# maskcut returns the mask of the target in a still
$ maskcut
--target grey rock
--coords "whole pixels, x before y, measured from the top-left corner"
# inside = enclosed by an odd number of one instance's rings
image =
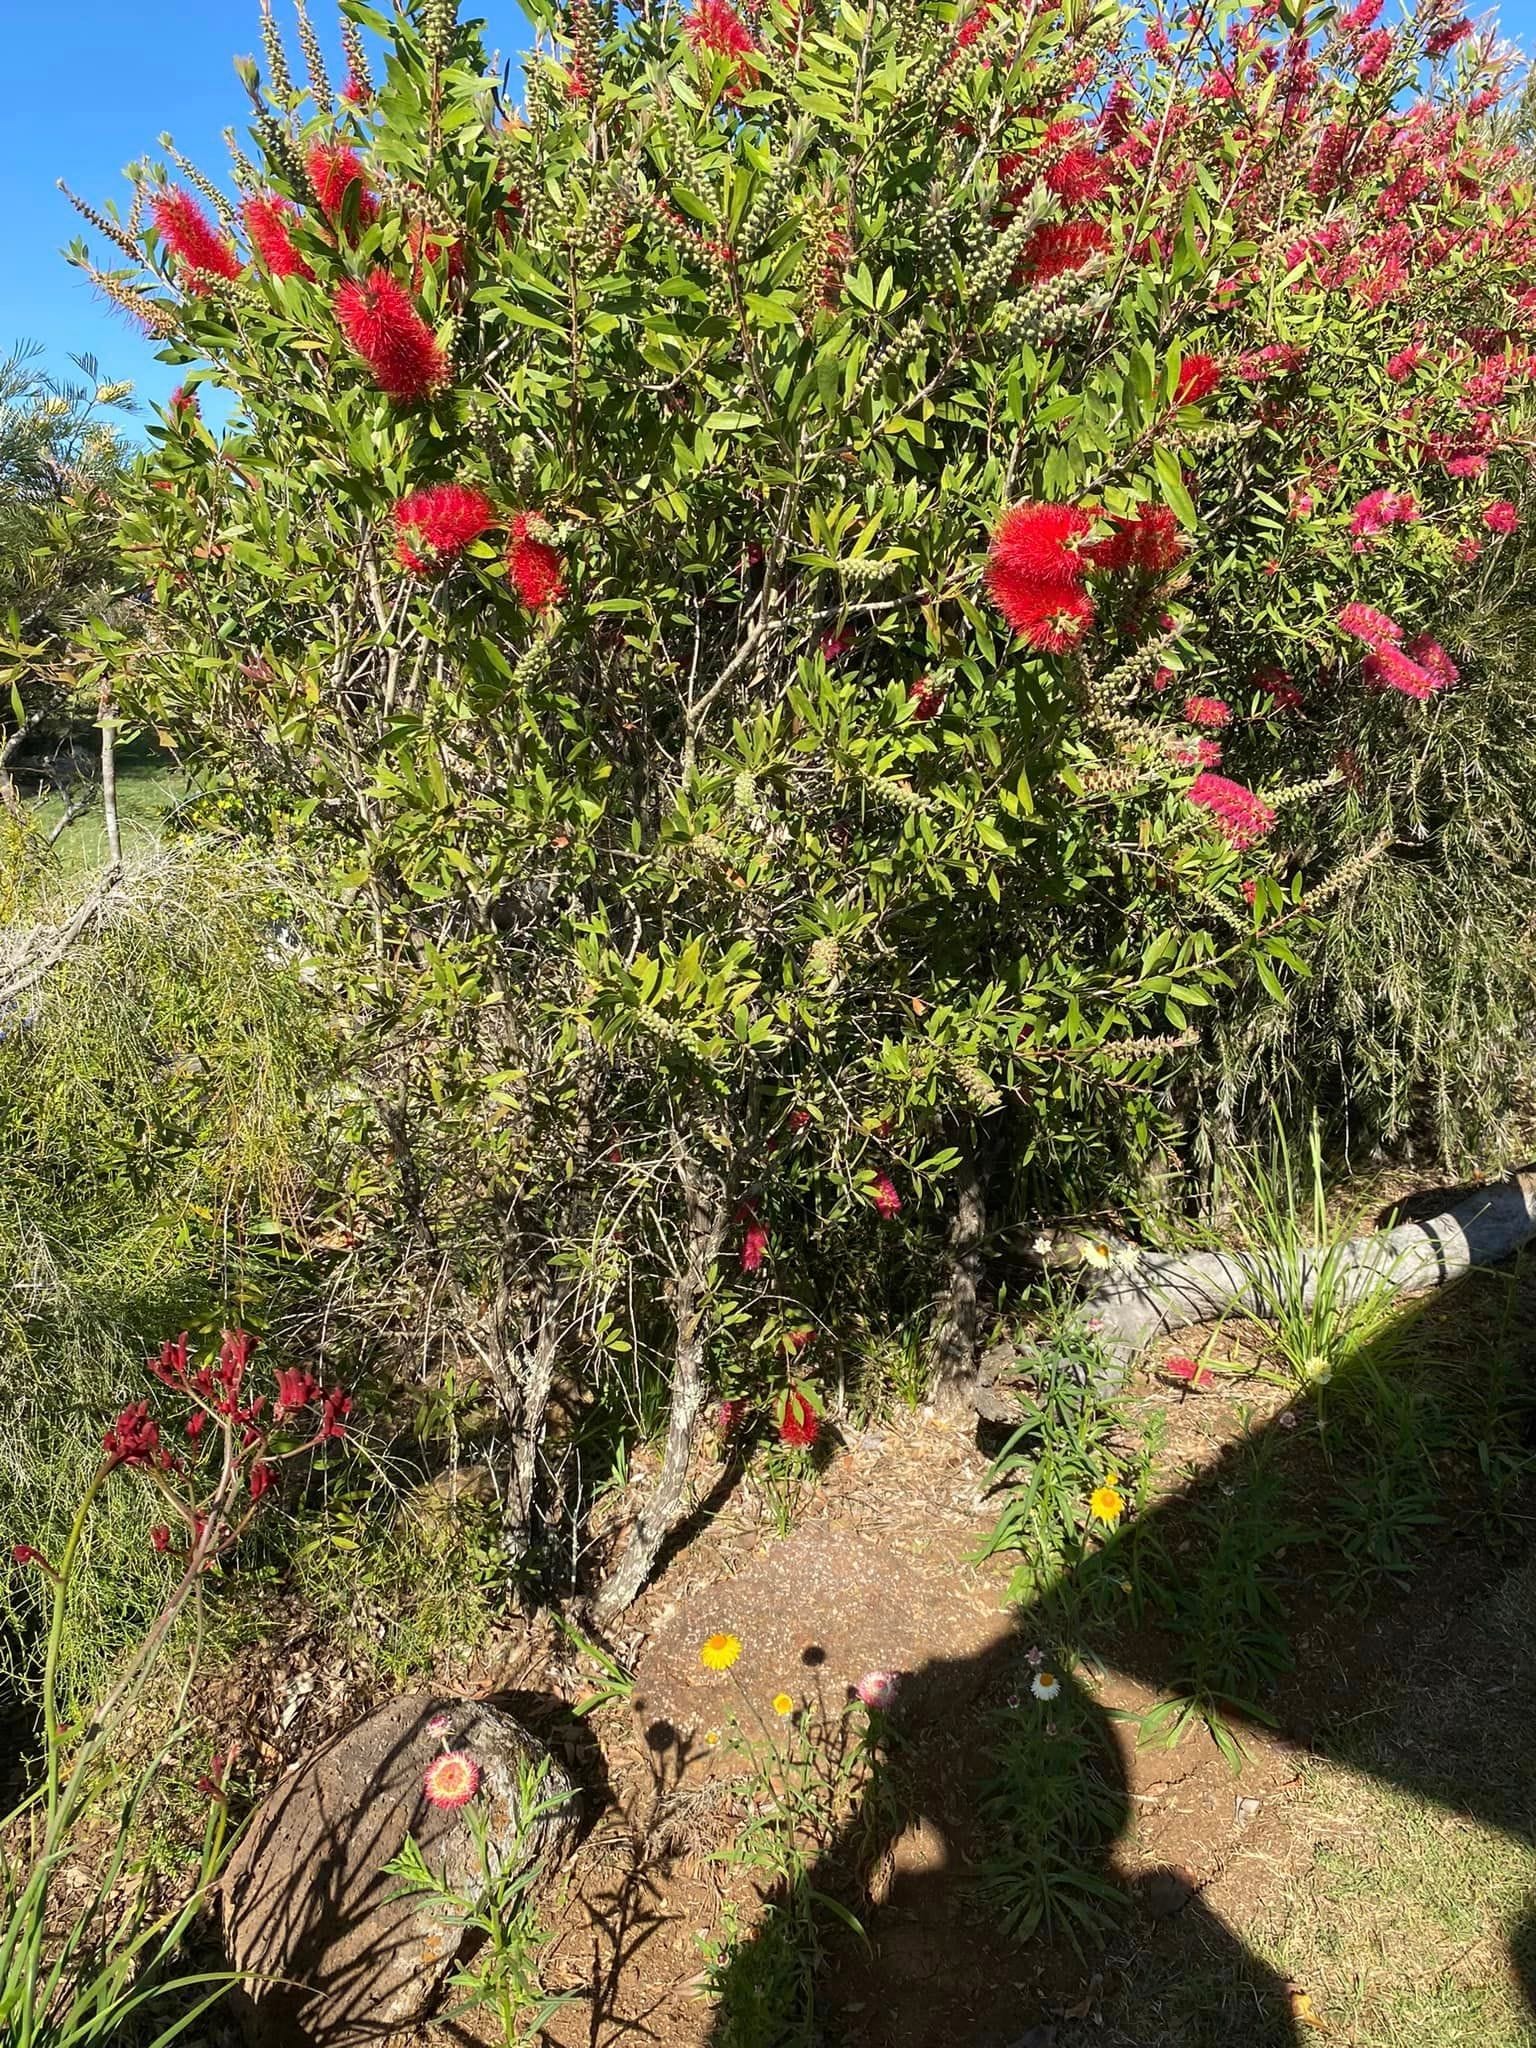
[[[386,1868],[411,1834],[448,1887],[473,1893],[479,1865],[463,1809],[435,1808],[423,1795],[424,1772],[443,1749],[469,1751],[481,1768],[477,1804],[490,1815],[492,1850],[512,1848],[520,1766],[545,1760],[544,1797],[565,1796],[566,1804],[537,1824],[528,1852],[553,1864],[568,1849],[575,1830],[573,1787],[539,1742],[506,1712],[480,1703],[409,1694],[396,1699],[317,1751],[268,1794],[243,1833],[223,1881],[225,1936],[231,1965],[246,1978],[233,2000],[251,2048],[363,2048],[421,2020],[439,1997],[456,1957],[461,1934],[427,1901],[406,1897]]]

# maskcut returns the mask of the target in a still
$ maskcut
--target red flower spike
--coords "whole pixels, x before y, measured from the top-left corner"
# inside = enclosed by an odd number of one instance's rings
[[[1343,607],[1337,617],[1337,624],[1346,633],[1374,649],[1383,643],[1400,643],[1403,637],[1403,630],[1389,618],[1373,607],[1357,602],[1351,602]]]
[[[103,1437],[103,1447],[112,1466],[122,1464],[138,1468],[166,1462],[166,1454],[161,1449],[157,1425],[149,1418],[147,1401],[125,1406]]]
[[[239,278],[243,268],[236,250],[214,227],[190,193],[178,188],[168,188],[155,196],[151,212],[158,233],[175,256],[200,279],[215,277],[231,280]]]
[[[377,201],[364,183],[366,174],[362,160],[354,149],[342,144],[315,144],[306,157],[306,170],[322,211],[333,218],[341,212],[347,192],[355,185],[360,187],[358,208],[360,225],[367,226],[377,219],[379,210]]]
[[[1192,1392],[1207,1392],[1214,1390],[1217,1384],[1216,1375],[1193,1358],[1183,1355],[1173,1355],[1163,1361],[1160,1371],[1165,1378],[1186,1385]]]
[[[749,31],[725,0],[695,0],[686,23],[687,34],[695,48],[735,60],[739,68],[747,65],[756,54],[756,46]]]
[[[1223,729],[1230,723],[1232,716],[1231,708],[1225,701],[1218,698],[1199,696],[1191,696],[1185,700],[1184,715],[1190,723],[1209,729]]]
[[[160,1554],[164,1554],[169,1551],[171,1540],[171,1531],[167,1525],[157,1525],[150,1530],[150,1539],[153,1549]]]
[[[1495,500],[1483,510],[1482,521],[1487,529],[1499,535],[1513,534],[1519,527],[1519,518],[1516,506],[1510,500]]]
[[[918,677],[909,685],[907,694],[915,722],[925,722],[943,710],[944,692],[936,687],[929,677]]]
[[[890,1177],[882,1174],[876,1177],[870,1186],[870,1196],[878,1215],[884,1220],[891,1220],[901,1211],[903,1204],[899,1192]]]
[[[273,195],[248,197],[242,204],[242,216],[251,245],[270,274],[279,278],[294,276],[313,282],[316,274],[291,240],[287,222],[298,217],[298,210],[284,198]]]
[[[287,1368],[277,1371],[274,1417],[279,1420],[308,1408],[320,1399],[321,1391],[319,1383],[306,1368]]]
[[[1174,404],[1179,407],[1200,405],[1218,390],[1222,381],[1222,371],[1215,358],[1206,353],[1195,353],[1184,357],[1181,362],[1175,385]]]
[[[509,523],[511,536],[507,560],[507,574],[523,603],[532,611],[541,611],[558,602],[565,590],[561,559],[554,547],[533,532],[534,515],[518,511]]]
[[[258,1460],[251,1465],[249,1477],[249,1492],[253,1504],[259,1503],[277,1483],[277,1476],[274,1467],[264,1460]]]
[[[769,1233],[750,1204],[744,1204],[737,1210],[736,1221],[746,1226],[740,1256],[741,1271],[753,1274],[761,1268],[769,1245]]]
[[[158,1359],[150,1361],[150,1372],[167,1387],[180,1388],[185,1387],[188,1368],[188,1333],[183,1331],[177,1339],[163,1341]]]
[[[791,1390],[786,1397],[779,1427],[779,1439],[786,1447],[803,1449],[812,1447],[819,1440],[821,1425],[820,1418],[807,1396],[797,1390]]]
[[[392,514],[398,534],[396,552],[401,566],[414,575],[425,576],[451,562],[491,526],[495,515],[491,501],[482,492],[465,485],[451,483],[418,489],[396,503]]]
[[[430,327],[421,318],[405,290],[386,269],[375,268],[365,283],[350,279],[338,289],[333,303],[338,323],[348,343],[368,365],[380,389],[398,403],[414,403],[428,397],[448,383],[449,367],[445,352]]]
[[[334,1388],[325,1395],[317,1441],[343,1438],[346,1433],[345,1422],[352,1409],[351,1397],[340,1388]]]
[[[18,1566],[37,1564],[48,1570],[47,1563],[41,1552],[24,1543],[18,1543],[12,1547],[11,1555],[14,1563]]]

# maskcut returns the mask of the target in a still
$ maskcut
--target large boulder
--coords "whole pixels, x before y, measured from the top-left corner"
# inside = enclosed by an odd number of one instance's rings
[[[226,1941],[231,1963],[246,1979],[235,1999],[252,2048],[362,2048],[422,2019],[440,1995],[459,1948],[459,1931],[428,1901],[399,1896],[402,1885],[385,1868],[413,1835],[432,1870],[462,1894],[478,1891],[479,1863],[464,1809],[435,1806],[425,1796],[424,1777],[434,1758],[446,1751],[468,1752],[480,1769],[477,1805],[489,1817],[491,1846],[501,1860],[542,1856],[552,1863],[568,1848],[575,1826],[573,1787],[542,1746],[508,1714],[485,1704],[414,1695],[398,1698],[316,1752],[266,1797],[240,1840],[223,1883]],[[519,1853],[517,1826],[519,1772],[540,1759],[545,1763],[544,1796],[565,1795],[565,1805],[536,1824]]]

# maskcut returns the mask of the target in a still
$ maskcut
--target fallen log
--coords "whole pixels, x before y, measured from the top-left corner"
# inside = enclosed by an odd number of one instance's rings
[[[1536,1237],[1536,1169],[1527,1169],[1474,1191],[1436,1216],[1361,1235],[1344,1244],[1302,1255],[1305,1300],[1311,1301],[1324,1268],[1344,1299],[1362,1299],[1383,1287],[1404,1295],[1440,1287],[1476,1268],[1494,1265]],[[1121,1242],[1111,1244],[1112,1264],[1082,1302],[1081,1312],[1121,1373],[1157,1337],[1185,1326],[1234,1312],[1264,1319],[1264,1251],[1161,1253]]]

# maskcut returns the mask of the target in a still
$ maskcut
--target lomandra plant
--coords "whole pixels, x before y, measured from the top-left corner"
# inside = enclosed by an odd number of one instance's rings
[[[126,539],[161,614],[129,683],[252,833],[277,838],[333,905],[314,941],[342,993],[362,1078],[349,1113],[358,1216],[391,1199],[404,1264],[455,1310],[501,1401],[509,1430],[508,1543],[525,1549],[538,1522],[539,1447],[551,1385],[662,1369],[670,1403],[664,1463],[599,1596],[608,1616],[635,1595],[686,1505],[689,1454],[716,1367],[757,1358],[763,1399],[788,1390],[795,1363],[775,1340],[840,1275],[931,1227],[955,1168],[962,1256],[984,1226],[983,1160],[1045,1202],[1123,1194],[1172,1128],[1170,1089],[1210,1014],[1253,983],[1280,1003],[1357,857],[1349,795],[1364,761],[1412,751],[1466,684],[1454,626],[1465,581],[1507,546],[1527,450],[1536,262],[1527,189],[1499,125],[1505,60],[1436,0],[1389,28],[1378,11],[1197,5],[1175,20],[1087,0],[1025,8],[909,0],[534,9],[539,35],[516,107],[449,0],[384,13],[347,0],[343,92],[303,17],[304,87],[269,21],[229,193],[179,157],[137,169],[130,214],[86,212],[119,254],[97,280],[186,366]],[[200,419],[203,388],[235,401],[221,434]]]
[[[48,1592],[48,1631],[41,1692],[42,1760],[32,1792],[0,1823],[0,2034],[16,2048],[115,2048],[133,2026],[153,2048],[182,2036],[228,1988],[228,1973],[178,1969],[178,1951],[217,1879],[229,1846],[226,1761],[214,1759],[197,1785],[208,1804],[202,1839],[191,1879],[167,1887],[140,1859],[148,1810],[186,1746],[185,1705],[195,1664],[189,1660],[167,1737],[133,1766],[123,1760],[146,1747],[136,1716],[189,1608],[195,1605],[210,1570],[234,1551],[290,1462],[307,1461],[345,1431],[351,1398],[340,1388],[324,1392],[302,1367],[277,1371],[274,1394],[256,1392],[249,1371],[253,1342],[244,1332],[227,1334],[216,1359],[198,1364],[184,1337],[165,1345],[150,1370],[183,1407],[172,1442],[145,1400],[124,1407],[105,1434],[101,1458],[56,1559],[20,1542],[11,1553],[17,1569],[37,1574]],[[84,1709],[65,1708],[59,1670],[71,1597],[79,1593],[83,1550],[100,1495],[132,1473],[162,1494],[168,1519],[152,1531],[153,1548],[175,1561],[176,1575],[154,1623],[125,1656],[103,1695]],[[166,1999],[174,2016],[154,2028]]]

